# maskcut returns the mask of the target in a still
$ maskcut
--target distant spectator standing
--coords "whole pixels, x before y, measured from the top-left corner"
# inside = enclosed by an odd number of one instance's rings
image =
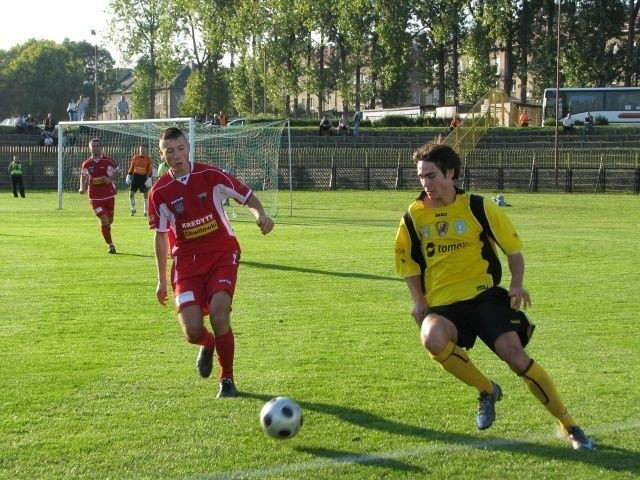
[[[452,131],[459,126],[460,122],[460,120],[458,116],[457,115],[452,118],[452,119],[449,126],[449,130]]]
[[[523,127],[528,127],[530,119],[528,114],[526,110],[524,108],[521,113],[519,118],[520,126]]]
[[[593,117],[590,112],[587,112],[584,119],[584,128],[581,133],[586,134],[584,135],[591,133],[593,129],[594,125],[594,121]]]
[[[76,104],[76,117],[78,121],[83,121],[85,120],[85,116],[86,104],[83,98],[83,95],[80,95],[78,100]]]
[[[27,134],[32,134],[36,132],[36,122],[32,115],[28,114],[25,120],[26,129],[25,130]]]
[[[349,134],[349,121],[347,113],[343,113],[339,121],[337,131],[338,129],[338,134],[342,134],[347,135]]]
[[[44,131],[50,133],[50,134],[54,132],[55,126],[55,122],[53,118],[51,113],[48,113],[47,117],[45,117],[43,121]]]
[[[77,118],[76,114],[77,110],[77,105],[74,99],[72,98],[69,103],[67,107],[67,111],[69,119],[69,121],[75,121]]]
[[[226,126],[228,122],[228,118],[227,116],[222,109],[221,109],[219,113],[219,122],[220,126]]]
[[[14,154],[12,161],[9,165],[8,172],[11,176],[13,194],[16,199],[18,196],[18,190],[21,197],[25,199],[25,195],[23,179],[23,169],[22,164],[17,158]]]
[[[564,133],[572,133],[574,130],[574,120],[572,117],[571,113],[568,113],[566,117],[562,120],[563,130]]]
[[[358,109],[355,113],[354,116],[354,122],[353,135],[355,136],[359,136],[359,129],[361,121],[362,121],[363,115],[362,111]]]
[[[127,101],[126,100],[124,95],[122,95],[120,100],[117,105],[118,115],[118,119],[121,120],[127,120],[129,116],[129,105]]]

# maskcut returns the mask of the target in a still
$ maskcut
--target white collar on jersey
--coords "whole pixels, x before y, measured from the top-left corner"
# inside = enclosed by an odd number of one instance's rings
[[[175,176],[171,170],[171,175],[173,176],[175,180],[179,181],[185,185],[190,175],[193,170],[193,163],[189,161],[189,172],[186,174],[179,177]]]

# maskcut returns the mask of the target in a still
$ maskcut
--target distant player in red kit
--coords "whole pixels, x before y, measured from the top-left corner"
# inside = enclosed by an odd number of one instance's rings
[[[174,237],[171,247],[173,259],[171,278],[178,316],[185,339],[190,343],[200,345],[196,366],[201,377],[209,377],[212,371],[214,350],[217,349],[220,386],[217,398],[238,396],[233,373],[235,342],[230,323],[231,306],[236,284],[240,253],[240,246],[223,209],[224,201],[229,198],[248,207],[256,219],[256,223],[264,235],[272,231],[275,222],[265,213],[263,206],[251,189],[229,174],[214,166],[189,161],[190,146],[183,132],[174,126],[162,131],[159,144],[162,157],[171,169],[155,183],[149,195],[149,225],[155,232],[155,252],[158,280],[156,294],[158,302],[165,306],[168,299],[167,274],[167,256],[169,249],[169,231]],[[213,334],[204,326],[203,315],[209,313]]]
[[[111,231],[111,225],[114,219],[115,199],[117,192],[114,182],[119,178],[121,170],[113,159],[102,154],[102,146],[99,138],[94,138],[89,141],[89,149],[92,155],[82,163],[79,179],[79,194],[87,192],[93,212],[98,217],[103,237],[108,246],[108,253],[115,254],[116,250],[112,240]]]

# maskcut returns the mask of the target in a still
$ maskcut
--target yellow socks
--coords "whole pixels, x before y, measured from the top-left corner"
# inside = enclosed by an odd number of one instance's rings
[[[465,350],[449,341],[442,352],[437,355],[429,354],[431,358],[440,364],[443,369],[468,385],[476,387],[481,392],[494,393],[494,388],[489,379],[484,376],[470,360]]]
[[[533,361],[529,367],[521,376],[529,389],[533,394],[558,421],[565,427],[576,426],[577,424],[568,412],[559,395],[551,379],[543,369],[543,368]]]

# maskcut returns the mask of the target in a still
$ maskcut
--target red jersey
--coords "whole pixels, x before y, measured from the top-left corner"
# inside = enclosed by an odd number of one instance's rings
[[[130,165],[128,172],[130,174],[136,174],[151,177],[153,170],[153,160],[148,156],[137,154],[132,157]]]
[[[118,193],[114,183],[105,181],[104,177],[109,177],[113,175],[117,169],[117,165],[113,159],[104,155],[98,159],[91,157],[87,158],[81,165],[81,169],[82,175],[89,176],[88,196],[90,200],[102,200],[114,197]]]
[[[159,232],[172,231],[175,236],[175,244],[172,249],[173,256],[188,255],[209,252],[218,252],[226,250],[239,250],[239,246],[233,230],[224,212],[223,205],[226,198],[231,198],[244,205],[253,193],[251,189],[232,176],[214,166],[198,163],[191,163],[191,173],[175,179],[171,169],[153,185],[149,197],[149,227]]]

